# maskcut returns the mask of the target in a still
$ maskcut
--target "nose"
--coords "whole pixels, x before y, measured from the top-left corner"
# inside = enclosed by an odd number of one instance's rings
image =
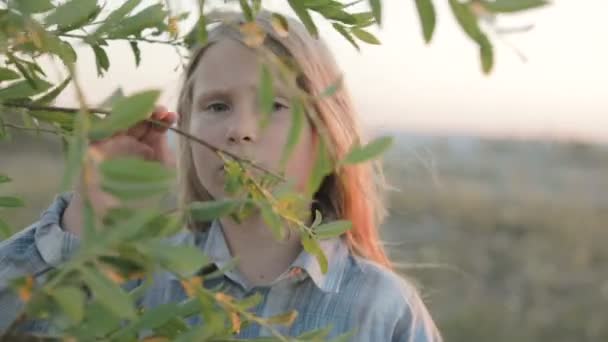
[[[228,143],[232,145],[246,143],[252,143],[258,140],[258,125],[256,116],[252,113],[254,112],[246,109],[233,113],[234,114],[227,130],[226,138]]]

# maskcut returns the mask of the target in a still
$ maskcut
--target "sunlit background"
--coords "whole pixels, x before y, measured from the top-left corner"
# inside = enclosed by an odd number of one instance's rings
[[[608,9],[608,2],[601,0],[555,0],[554,5],[521,15],[499,17],[499,25],[506,28],[534,26],[529,32],[495,38],[496,66],[490,77],[481,74],[477,48],[462,32],[455,22],[446,1],[437,1],[438,23],[433,41],[427,46],[423,41],[413,1],[385,0],[385,20],[382,29],[375,31],[383,44],[379,46],[365,45],[360,53],[321,19],[321,34],[331,47],[342,69],[359,109],[362,120],[371,128],[386,128],[434,134],[469,134],[491,136],[608,141],[608,61],[608,28],[603,17]],[[129,91],[152,87],[164,89],[164,102],[174,109],[181,74],[174,69],[181,63],[172,47],[142,44],[143,64],[136,70],[128,43],[116,43],[107,52],[112,55],[124,55],[113,63],[106,78],[97,79],[92,50],[85,51],[78,66],[84,82],[90,84],[88,95],[91,102],[101,101],[119,86]],[[175,12],[196,12],[195,0],[171,1]],[[285,0],[263,1],[269,8],[289,13]],[[72,92],[65,92],[60,102],[75,103]],[[196,18],[194,14],[184,24],[184,29],[190,28]],[[525,63],[514,49],[518,50],[527,58]],[[118,1],[110,0],[109,5]]]
[[[447,6],[447,0],[437,0],[438,25],[431,45],[424,45],[413,0],[384,0],[384,26],[374,31],[384,44],[380,46],[365,45],[359,53],[324,23],[321,31],[343,70],[366,130],[372,134],[392,134],[397,142],[385,159],[388,178],[395,190],[389,193],[390,215],[381,231],[399,271],[418,283],[432,313],[448,341],[608,341],[608,112],[608,27],[605,20],[608,4],[605,0],[555,0],[553,5],[521,15],[499,17],[499,26],[506,28],[533,26],[530,31],[501,37],[493,36],[496,55],[495,70],[488,77],[481,72],[476,46],[462,34]],[[143,62],[137,69],[129,45],[116,42],[107,49],[112,65],[104,79],[97,78],[92,50],[79,50],[78,70],[90,104],[98,104],[120,86],[126,94],[145,88],[162,88],[162,102],[174,110],[180,78],[180,58],[172,47],[141,44]],[[35,221],[57,192],[63,169],[59,139],[45,135],[35,139],[16,134],[12,143],[0,142],[0,169],[15,180],[1,191],[20,194],[27,202],[27,208],[1,212],[16,231]],[[195,11],[194,0],[171,1],[174,12]],[[288,13],[283,0],[263,0],[270,8]],[[57,100],[60,105],[76,105],[70,89]],[[194,14],[184,25],[184,30],[196,19]],[[108,8],[116,7],[117,0],[108,0]]]

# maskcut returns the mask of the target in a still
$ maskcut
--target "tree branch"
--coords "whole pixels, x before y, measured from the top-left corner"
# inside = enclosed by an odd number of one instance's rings
[[[256,164],[256,163],[248,159],[243,158],[222,149],[206,141],[171,126],[161,121],[150,119],[145,119],[144,121],[166,128],[176,133],[196,142],[213,151],[216,153],[221,153],[229,157],[247,164],[280,180],[285,181],[284,177],[274,172]],[[24,108],[30,110],[35,110],[54,111],[74,114],[79,112],[80,108],[73,108],[53,106],[46,106],[24,103],[2,103],[3,106],[19,108]],[[91,113],[96,113],[109,115],[112,113],[108,110],[96,108],[88,108],[87,110]]]
[[[51,133],[55,134],[59,134],[57,131],[49,129],[39,128],[33,128],[15,125],[10,123],[4,123],[3,126],[6,127],[28,131],[37,131]]]
[[[137,41],[149,43],[159,44],[163,44],[175,46],[182,46],[182,43],[178,41],[173,41],[153,39],[146,38],[140,37],[130,37],[118,38],[120,37],[112,38],[107,38],[99,37],[106,40],[120,40]],[[84,40],[90,36],[84,35],[65,33],[58,33],[56,35],[71,38],[75,38]]]

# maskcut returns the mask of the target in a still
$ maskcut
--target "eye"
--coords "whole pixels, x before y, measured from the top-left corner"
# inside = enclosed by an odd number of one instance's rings
[[[285,109],[289,109],[289,106],[286,105],[281,102],[277,101],[275,101],[273,105],[273,110],[276,111],[284,110]]]
[[[228,104],[221,102],[215,102],[210,104],[204,109],[207,111],[217,113],[228,111],[230,110],[230,106]]]

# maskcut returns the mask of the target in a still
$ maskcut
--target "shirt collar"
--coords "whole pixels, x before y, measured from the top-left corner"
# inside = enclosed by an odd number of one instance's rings
[[[348,257],[348,249],[344,240],[340,237],[333,238],[319,241],[320,248],[324,253],[328,262],[328,271],[324,274],[315,256],[303,250],[292,263],[287,272],[299,269],[305,271],[319,289],[325,292],[338,292],[344,273]],[[220,222],[217,220],[213,221],[208,230],[205,238],[201,240],[203,250],[220,269],[228,265],[233,258],[229,250]],[[246,283],[239,273],[232,270],[226,271],[226,276],[246,287]]]

